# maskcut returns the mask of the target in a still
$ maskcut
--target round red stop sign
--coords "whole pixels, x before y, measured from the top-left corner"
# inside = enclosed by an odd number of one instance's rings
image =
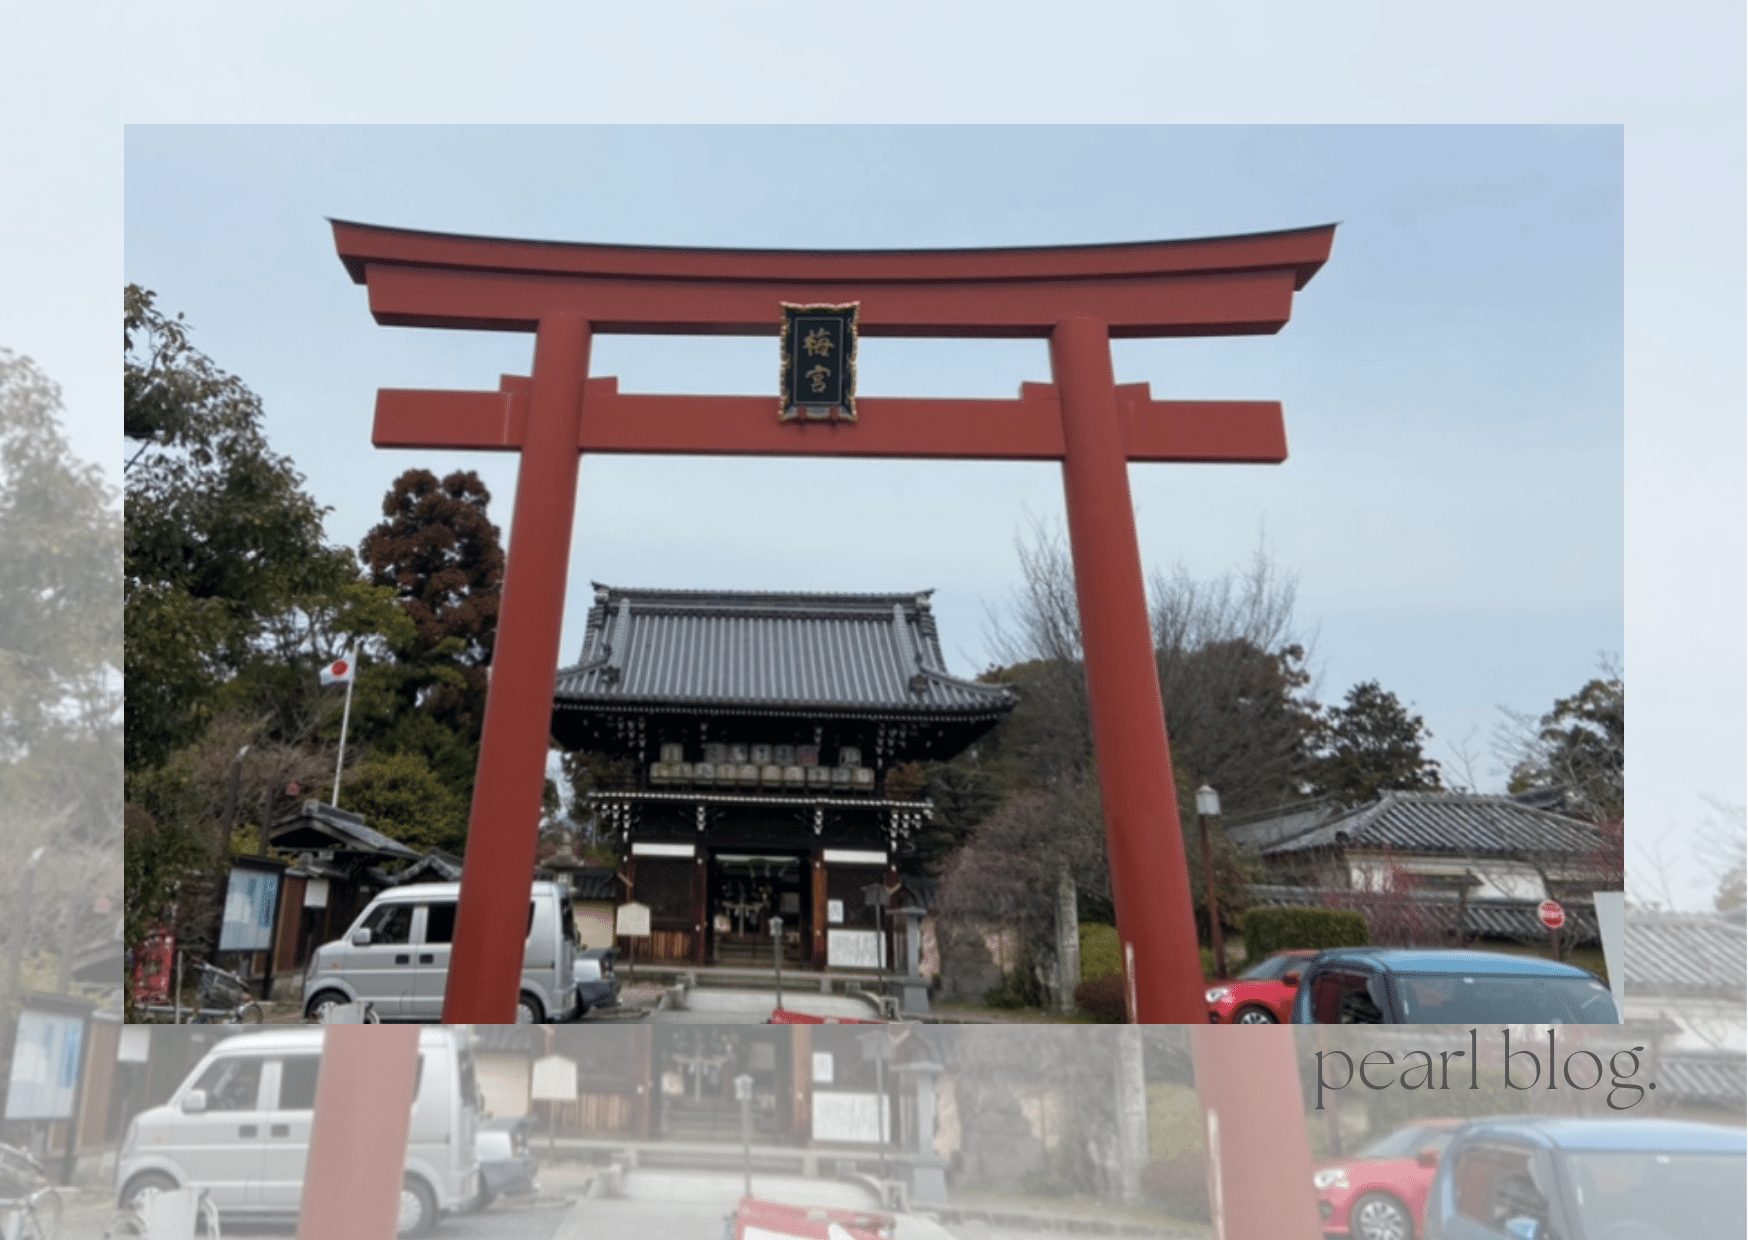
[[[1538,916],[1542,923],[1551,930],[1557,930],[1563,927],[1566,919],[1566,915],[1562,905],[1555,900],[1544,900],[1538,907]]]

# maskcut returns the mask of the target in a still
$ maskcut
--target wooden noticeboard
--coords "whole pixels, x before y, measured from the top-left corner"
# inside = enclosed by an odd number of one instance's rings
[[[651,934],[650,921],[650,909],[648,905],[636,902],[631,902],[618,907],[616,914],[616,935],[623,937],[647,937]]]

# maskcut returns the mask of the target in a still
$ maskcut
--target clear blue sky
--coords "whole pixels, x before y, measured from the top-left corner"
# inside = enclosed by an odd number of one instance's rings
[[[1298,297],[1292,323],[1275,338],[1118,343],[1118,380],[1151,382],[1157,396],[1283,400],[1292,458],[1282,467],[1136,466],[1131,476],[1145,564],[1214,574],[1241,565],[1262,538],[1297,576],[1325,699],[1374,677],[1425,714],[1440,761],[1467,745],[1484,788],[1501,784],[1491,745],[1500,705],[1535,713],[1577,688],[1622,641],[1622,136],[1618,127],[1105,128],[132,128],[125,139],[125,273],[192,321],[198,345],[263,396],[271,441],[305,472],[335,541],[357,545],[393,476],[408,466],[479,469],[506,526],[515,478],[511,457],[376,452],[368,443],[373,392],[380,386],[491,387],[500,372],[527,372],[529,337],[378,328],[336,259],[324,217],[492,235],[710,246],[923,247],[1118,241],[1340,224],[1332,261]],[[635,585],[856,590],[934,588],[951,662],[968,673],[990,661],[989,620],[1007,605],[1017,577],[1013,542],[1031,516],[1058,520],[1062,493],[1053,465],[596,458],[584,461],[564,647],[579,648],[590,579]],[[1011,395],[1021,380],[1049,378],[1042,342],[865,341],[859,374],[864,395]],[[619,375],[626,390],[768,393],[773,383],[775,341],[607,337],[597,343],[592,373]],[[800,211],[782,186],[800,150],[837,168]]]

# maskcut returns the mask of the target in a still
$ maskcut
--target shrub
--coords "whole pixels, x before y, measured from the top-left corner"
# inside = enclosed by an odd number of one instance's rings
[[[1296,949],[1317,949],[1368,945],[1370,938],[1365,917],[1356,911],[1319,908],[1266,908],[1252,908],[1244,914],[1241,923],[1247,960],[1258,961],[1275,952]]]
[[[984,993],[983,1001],[988,1007],[1004,1010],[1015,1010],[1038,1006],[1040,1001],[1035,985],[1030,984],[1023,970],[1014,970],[1004,974],[1000,984]]]
[[[1112,925],[1097,923],[1081,923],[1078,928],[1081,971],[1081,979],[1086,982],[1122,974],[1120,943],[1116,928]]]
[[[1209,1207],[1206,1165],[1203,1158],[1198,1155],[1187,1155],[1174,1158],[1156,1159],[1148,1163],[1142,1174],[1142,1186],[1145,1196],[1160,1209],[1173,1217],[1189,1221],[1210,1222],[1212,1216]]]
[[[1075,989],[1074,996],[1077,1007],[1085,1014],[1102,1023],[1126,1023],[1125,982],[1120,974],[1084,982]]]

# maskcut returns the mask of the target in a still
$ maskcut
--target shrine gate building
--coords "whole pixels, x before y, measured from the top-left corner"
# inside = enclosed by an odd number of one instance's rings
[[[1015,706],[1012,691],[948,674],[929,594],[795,594],[623,589],[596,585],[580,662],[558,672],[552,734],[563,748],[590,753],[595,777],[585,808],[620,849],[630,899],[650,906],[650,939],[636,946],[638,959],[676,963],[770,967],[773,956],[769,919],[780,916],[785,960],[816,969],[874,969],[894,964],[893,918],[877,914],[871,899],[889,907],[898,879],[931,808],[915,779],[893,778],[896,767],[955,757],[997,724]]]

